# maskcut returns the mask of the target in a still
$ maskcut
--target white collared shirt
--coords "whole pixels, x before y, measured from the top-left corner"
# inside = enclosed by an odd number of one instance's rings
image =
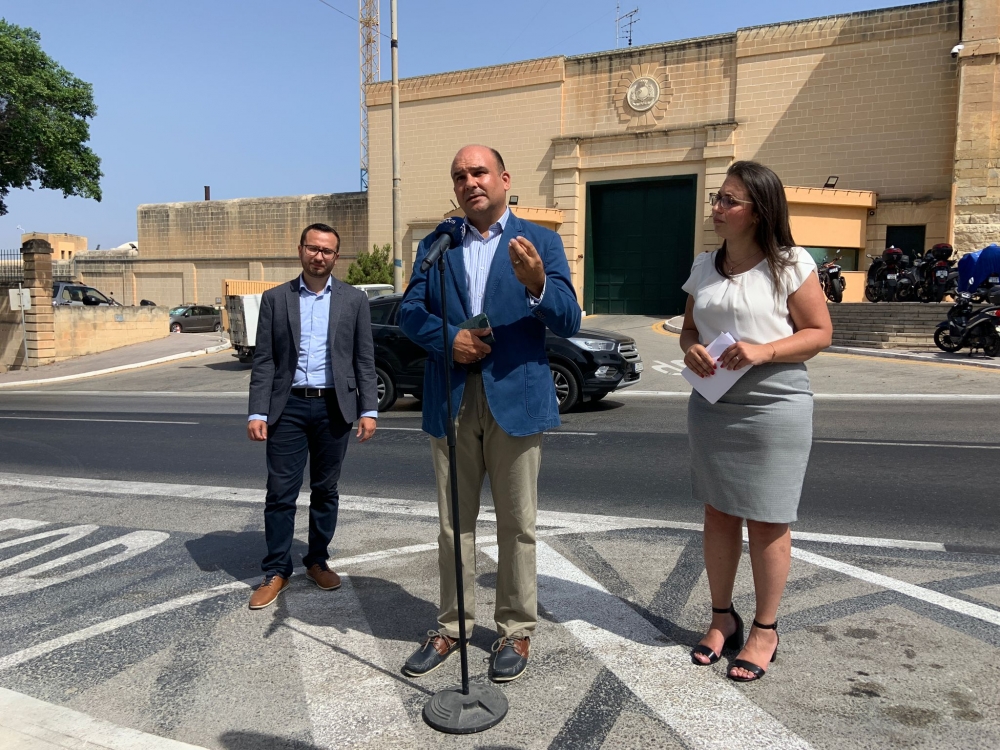
[[[496,223],[490,225],[484,237],[466,218],[463,235],[463,258],[465,265],[471,316],[476,316],[482,312],[487,280],[492,261],[511,213],[509,207]]]

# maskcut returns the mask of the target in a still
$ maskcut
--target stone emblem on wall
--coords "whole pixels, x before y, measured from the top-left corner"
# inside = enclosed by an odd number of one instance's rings
[[[619,116],[619,120],[628,130],[649,128],[654,127],[663,117],[671,99],[671,88],[667,72],[656,64],[632,65],[623,73],[616,89],[614,97]]]

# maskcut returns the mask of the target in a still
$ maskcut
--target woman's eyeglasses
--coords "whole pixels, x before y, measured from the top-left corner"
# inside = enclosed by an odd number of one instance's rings
[[[339,256],[339,250],[333,250],[313,245],[302,245],[303,249],[309,254],[314,256],[319,255],[327,259]]]
[[[724,210],[729,210],[740,204],[752,204],[752,201],[737,199],[728,194],[710,193],[710,200],[711,204],[714,208],[719,203]]]

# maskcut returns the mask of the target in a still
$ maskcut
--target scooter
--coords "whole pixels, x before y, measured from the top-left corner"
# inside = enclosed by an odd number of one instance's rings
[[[993,286],[988,293],[990,306],[974,310],[974,295],[969,292],[959,292],[957,300],[948,313],[948,319],[938,325],[934,335],[934,341],[937,347],[943,351],[952,353],[968,346],[970,357],[977,349],[981,349],[986,356],[993,357],[1000,355],[1000,286]]]

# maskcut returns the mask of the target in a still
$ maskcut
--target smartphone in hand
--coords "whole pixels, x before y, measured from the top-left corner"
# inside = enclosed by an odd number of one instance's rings
[[[478,329],[491,328],[490,322],[484,312],[465,321],[458,326],[462,329]],[[489,335],[480,338],[486,345],[492,345],[495,341],[491,331]]]

